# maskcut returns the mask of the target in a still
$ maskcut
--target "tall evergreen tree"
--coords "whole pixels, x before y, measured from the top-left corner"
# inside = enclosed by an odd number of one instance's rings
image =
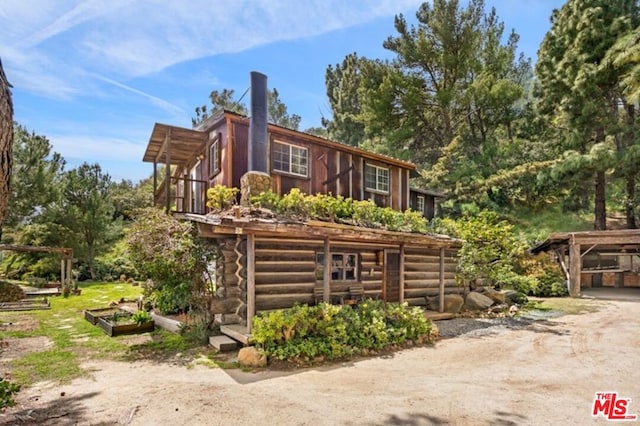
[[[567,180],[574,178],[583,179],[590,174],[594,180],[594,227],[599,230],[606,229],[606,188],[608,171],[618,164],[617,154],[625,150],[626,145],[620,134],[621,116],[625,109],[621,107],[620,70],[605,60],[607,53],[621,37],[633,28],[633,22],[637,13],[637,2],[633,0],[620,0],[613,2],[605,0],[570,0],[559,10],[553,12],[551,30],[546,34],[539,51],[536,71],[538,82],[539,111],[548,117],[548,123],[555,125],[566,159],[558,168],[556,174]]]
[[[7,225],[13,227],[30,223],[49,205],[59,198],[59,191],[60,177],[65,163],[60,154],[51,151],[52,147],[49,140],[45,137],[29,131],[23,126],[15,124],[14,129],[15,138],[13,152],[13,166],[11,192],[11,198],[9,204],[9,210],[6,220]]]
[[[396,16],[395,25],[398,35],[387,39],[383,46],[397,55],[382,76],[374,74],[372,84],[365,83],[365,92],[362,97],[363,111],[362,118],[370,135],[388,145],[390,153],[402,158],[410,158],[429,170],[438,160],[445,173],[430,176],[433,182],[453,190],[463,176],[471,180],[489,174],[497,167],[495,154],[499,138],[512,137],[511,124],[520,113],[521,106],[518,102],[524,95],[524,84],[530,77],[530,62],[516,53],[518,37],[513,31],[503,44],[504,25],[499,20],[494,9],[486,14],[483,0],[471,0],[464,9],[457,0],[435,0],[431,3],[423,3],[417,13],[418,26],[410,26],[402,15]]]
[[[323,125],[332,139],[353,146],[358,146],[365,141],[365,128],[360,116],[362,110],[361,99],[361,88],[363,84],[363,68],[367,59],[358,57],[357,53],[353,53],[346,56],[342,63],[328,66],[325,75],[326,91],[332,113],[332,119],[323,119]]]

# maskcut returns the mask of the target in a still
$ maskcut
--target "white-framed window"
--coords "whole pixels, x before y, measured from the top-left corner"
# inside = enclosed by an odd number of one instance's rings
[[[272,149],[272,168],[273,170],[287,173],[299,176],[308,177],[308,149],[306,148],[281,142],[274,142]]]
[[[356,281],[358,276],[357,271],[357,253],[331,253],[331,281]],[[320,280],[323,278],[324,270],[324,253],[316,253],[316,278]]]
[[[365,166],[365,186],[366,190],[387,193],[389,192],[390,178],[390,173],[388,168],[381,167],[367,164]]]
[[[422,195],[417,195],[416,204],[416,210],[420,212],[420,213],[424,213],[425,209],[425,197]]]
[[[211,142],[209,149],[209,175],[211,176],[216,174],[220,172],[220,146],[219,139],[217,138]]]

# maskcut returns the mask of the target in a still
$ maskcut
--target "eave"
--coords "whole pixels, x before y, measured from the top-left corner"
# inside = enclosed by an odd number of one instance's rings
[[[324,240],[329,239],[333,241],[389,244],[389,243],[438,248],[457,248],[461,247],[461,241],[442,234],[428,234],[392,231],[314,220],[310,220],[303,222],[289,222],[273,219],[207,215],[182,214],[178,217],[196,222],[201,236],[207,238],[218,238],[229,235],[244,235],[251,234],[261,237],[281,237]]]

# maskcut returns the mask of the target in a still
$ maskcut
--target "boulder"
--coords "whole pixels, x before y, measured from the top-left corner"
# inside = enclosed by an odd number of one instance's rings
[[[238,363],[244,367],[261,368],[267,366],[267,360],[266,355],[261,355],[257,349],[253,346],[241,348],[238,354]]]
[[[494,301],[494,303],[500,304],[504,304],[506,301],[505,294],[503,293],[490,288],[485,288],[483,294],[488,297]]]
[[[490,298],[478,292],[472,291],[467,295],[465,300],[464,307],[466,310],[473,311],[486,310],[494,304],[494,301]]]
[[[510,305],[518,304],[519,305],[525,304],[529,301],[528,300],[527,296],[523,293],[513,290],[508,290],[504,292],[505,298],[505,302],[509,304]]]
[[[445,294],[444,297],[444,312],[451,313],[459,313],[464,303],[464,299],[462,296],[455,294]],[[438,295],[433,297],[427,297],[427,306],[429,310],[435,311],[439,311],[439,306],[440,298]]]

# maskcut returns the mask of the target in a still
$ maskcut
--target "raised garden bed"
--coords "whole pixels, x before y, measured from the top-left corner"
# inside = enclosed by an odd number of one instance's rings
[[[112,337],[120,335],[138,334],[153,331],[155,324],[153,320],[139,324],[134,322],[131,322],[130,317],[122,317],[115,323],[110,316],[105,317],[98,317],[97,325],[108,335]]]
[[[103,317],[107,317],[111,316],[117,312],[122,313],[127,312],[119,307],[109,307],[107,308],[90,309],[84,311],[84,318],[92,324],[96,325],[98,321],[98,318]]]

